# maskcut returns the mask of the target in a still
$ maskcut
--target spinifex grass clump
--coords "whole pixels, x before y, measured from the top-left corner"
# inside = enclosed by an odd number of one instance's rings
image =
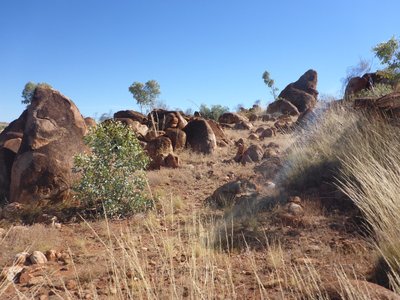
[[[75,168],[77,172],[81,173],[81,178],[79,182],[75,187],[77,197],[85,207],[97,209],[95,211],[104,213],[110,217],[119,217],[126,216],[151,207],[152,201],[144,194],[147,184],[147,180],[144,172],[149,160],[140,145],[136,137],[132,131],[120,123],[114,122],[97,125],[85,138],[85,142],[90,149],[90,154],[81,154],[75,157]]]
[[[380,258],[377,264],[375,278],[378,283],[391,287],[400,293],[400,217],[400,199],[399,195],[400,187],[400,140],[399,129],[383,122],[379,123],[367,122],[363,128],[365,132],[364,136],[355,133],[351,139],[347,139],[346,143],[351,151],[341,160],[343,165],[340,183],[341,188],[359,208],[372,231],[374,239]]]

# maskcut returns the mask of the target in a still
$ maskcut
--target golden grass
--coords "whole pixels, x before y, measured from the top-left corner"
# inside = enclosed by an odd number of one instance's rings
[[[345,141],[348,149],[348,154],[341,159],[343,167],[339,186],[352,200],[358,206],[374,236],[374,242],[380,254],[387,265],[388,279],[395,290],[400,293],[400,250],[399,246],[400,236],[400,199],[399,195],[400,187],[400,139],[399,128],[383,123],[376,123],[365,121],[362,127]]]

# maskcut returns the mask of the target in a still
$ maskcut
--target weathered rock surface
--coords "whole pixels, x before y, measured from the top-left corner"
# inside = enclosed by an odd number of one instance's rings
[[[131,110],[126,110],[122,111],[119,111],[115,113],[114,114],[114,119],[118,119],[125,118],[130,119],[134,121],[137,121],[143,124],[147,122],[147,120],[146,116],[138,112]]]
[[[299,112],[303,112],[308,108],[313,108],[316,104],[318,95],[317,86],[317,72],[313,70],[308,70],[295,82],[290,84],[279,94],[279,98],[285,99],[291,103],[297,108]]]
[[[377,73],[366,73],[361,77],[357,76],[350,79],[346,86],[345,91],[344,99],[348,99],[355,95],[363,90],[370,89],[373,85],[381,83],[390,84],[389,80],[388,80],[381,75]]]
[[[208,125],[210,126],[215,135],[217,144],[218,146],[223,147],[229,145],[230,143],[229,139],[227,137],[224,132],[222,128],[216,121],[212,120],[207,120]]]
[[[30,262],[33,264],[44,264],[48,261],[45,255],[40,251],[34,251],[29,257]]]
[[[264,150],[258,145],[250,145],[244,152],[240,161],[240,162],[244,164],[249,163],[258,162],[262,160],[264,154]]]
[[[149,167],[151,169],[160,169],[161,166],[164,166],[164,161],[166,157],[170,154],[173,154],[173,149],[171,140],[167,137],[163,136],[159,136],[148,142],[145,149],[151,159],[151,161]]]
[[[147,134],[149,130],[149,129],[146,125],[139,122],[139,121],[128,118],[115,118],[114,121],[119,122],[128,127],[139,137],[143,139]]]
[[[156,109],[149,113],[148,118],[148,122],[149,122],[148,126],[152,128],[155,126],[158,130],[165,130],[168,128],[177,128],[182,129],[186,126],[188,122],[183,118],[180,112],[176,111],[170,111],[162,109]]]
[[[89,128],[96,127],[97,125],[96,121],[94,119],[90,117],[85,117],[87,118],[84,118],[85,123],[88,129]]]
[[[72,173],[73,157],[85,149],[83,137],[87,131],[85,122],[78,109],[72,101],[53,89],[39,86],[35,91],[32,102],[18,120],[23,123],[23,135],[20,147],[12,164],[10,180],[10,202],[17,202],[32,205],[38,205],[42,203],[65,201],[70,199],[70,188],[74,178]]]
[[[267,113],[271,114],[275,114],[277,113],[286,115],[297,116],[299,115],[299,111],[298,111],[297,107],[290,102],[284,99],[279,99],[269,104],[267,109]]]
[[[206,204],[218,208],[222,208],[227,206],[231,206],[237,203],[240,198],[244,196],[248,196],[256,192],[256,187],[251,181],[244,179],[235,181],[229,182],[216,189],[212,195],[205,200]]]
[[[244,122],[244,123],[248,123],[250,121],[246,117],[239,114],[230,112],[226,112],[221,115],[218,120],[219,123],[230,124],[238,124]]]
[[[256,165],[254,169],[256,173],[260,173],[264,178],[266,180],[274,180],[278,173],[281,169],[283,165],[282,161],[281,161],[280,157],[271,157],[271,158],[264,160],[260,165]]]
[[[216,142],[216,137],[211,127],[205,119],[200,118],[196,118],[191,120],[183,130],[185,131],[187,138],[187,146],[191,148],[193,151],[202,153],[209,154],[213,153],[217,145]]]
[[[4,202],[9,199],[9,190],[11,179],[11,172],[14,161],[19,149],[22,140],[27,112],[26,109],[19,118],[9,124],[0,134],[0,203]]]
[[[174,151],[178,150],[182,150],[185,147],[186,143],[186,133],[182,130],[178,128],[169,128],[165,130],[165,135],[171,140]]]
[[[276,136],[276,129],[273,127],[265,129],[261,132],[260,137],[262,139],[271,137]]]
[[[347,299],[347,297],[351,297],[357,295],[363,295],[363,299],[365,297],[372,300],[400,300],[400,296],[397,294],[381,286],[367,281],[359,280],[349,280],[344,287],[340,282],[333,282],[322,287],[322,291],[325,291],[328,297],[328,299],[335,300]]]

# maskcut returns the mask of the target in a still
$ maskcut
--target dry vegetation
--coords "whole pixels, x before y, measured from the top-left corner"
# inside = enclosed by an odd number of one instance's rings
[[[8,125],[8,123],[2,122],[0,122],[0,132],[2,132]]]
[[[397,129],[381,122],[376,122],[347,108],[337,107],[322,116],[314,126],[258,143],[278,142],[286,156],[286,162],[278,180],[285,189],[271,191],[254,171],[254,165],[244,165],[224,162],[235,155],[235,146],[220,148],[214,156],[204,156],[186,151],[179,154],[184,166],[178,170],[168,169],[148,172],[149,186],[154,197],[158,199],[155,210],[120,221],[102,221],[67,224],[58,229],[42,225],[10,227],[9,231],[0,241],[2,251],[0,262],[2,266],[9,266],[18,251],[59,249],[70,253],[71,261],[47,269],[42,283],[32,286],[15,284],[5,279],[0,286],[1,299],[36,299],[40,296],[47,295],[57,299],[330,299],[326,285],[336,281],[342,299],[371,299],[370,291],[361,284],[354,284],[354,280],[374,279],[400,293],[399,261],[400,209],[398,193],[400,189],[400,136]],[[256,183],[259,195],[246,204],[231,209],[217,210],[204,206],[204,199],[221,185],[237,178],[250,178]],[[356,204],[365,223],[355,223],[351,215],[327,206],[318,193],[309,192],[328,181],[332,187],[336,186]],[[286,195],[301,194],[304,216],[298,219],[285,219]],[[248,131],[225,130],[232,140],[248,136]]]

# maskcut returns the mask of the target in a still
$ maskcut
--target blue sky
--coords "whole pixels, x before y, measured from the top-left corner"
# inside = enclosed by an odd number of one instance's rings
[[[317,70],[319,77],[318,91],[322,94],[340,95],[341,83],[348,67],[357,64],[360,58],[369,59],[376,68],[377,62],[370,49],[376,44],[387,40],[394,35],[398,36],[400,27],[400,1],[396,0],[348,0],[326,1],[320,0],[282,1],[252,0],[245,1],[199,0],[117,0],[113,1],[91,0],[13,0],[0,2],[0,121],[10,121],[18,117],[24,108],[21,102],[21,91],[27,81],[47,82],[73,100],[84,116],[99,116],[105,112],[138,108],[127,87],[134,81],[157,80],[161,86],[161,100],[172,108],[194,108],[201,104],[219,104],[234,108],[240,103],[250,107],[258,98],[265,104],[270,101],[271,97],[261,78],[263,71],[268,70],[281,90],[310,68]]]

